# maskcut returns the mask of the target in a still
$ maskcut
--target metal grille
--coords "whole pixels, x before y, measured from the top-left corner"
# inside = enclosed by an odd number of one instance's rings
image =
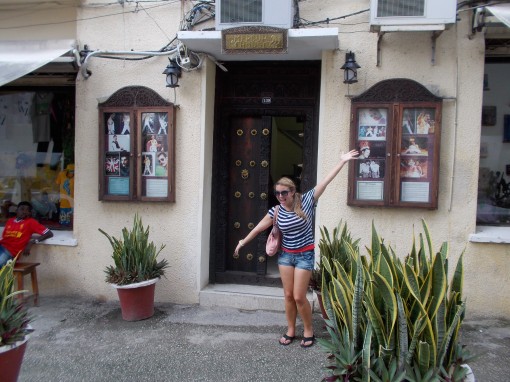
[[[237,23],[258,22],[262,22],[262,0],[221,0],[221,16],[220,14],[221,23]]]
[[[377,13],[377,17],[383,17],[406,16],[424,16],[424,8],[425,0],[378,0]]]

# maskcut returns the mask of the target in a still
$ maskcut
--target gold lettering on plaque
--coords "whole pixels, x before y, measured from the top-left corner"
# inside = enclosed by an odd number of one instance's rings
[[[279,33],[262,33],[258,34],[233,34],[225,36],[225,48],[230,50],[249,49],[282,49],[284,46],[283,34]]]
[[[288,31],[285,29],[263,26],[244,26],[225,29],[222,30],[222,53],[227,54],[285,54],[288,50]]]

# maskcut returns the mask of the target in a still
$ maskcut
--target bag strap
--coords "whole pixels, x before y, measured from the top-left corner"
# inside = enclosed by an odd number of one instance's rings
[[[273,223],[273,226],[277,226],[278,210],[279,212],[280,205],[277,205],[275,208]]]

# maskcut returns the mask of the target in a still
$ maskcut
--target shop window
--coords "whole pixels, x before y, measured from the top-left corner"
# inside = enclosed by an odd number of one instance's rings
[[[148,88],[136,86],[121,89],[114,94],[105,102],[99,105],[99,200],[134,201],[175,201],[175,162],[174,158],[175,138],[175,109],[172,103],[167,102],[156,93]]]
[[[0,198],[1,206],[0,225],[10,217],[15,216],[16,204],[22,201],[28,201],[33,204],[33,216],[50,229],[71,229],[73,224],[74,182],[74,87],[64,88],[48,88],[39,87],[26,90],[5,90],[0,93]]]
[[[483,101],[481,126],[481,139],[478,190],[477,225],[510,227],[510,107],[508,103],[508,75],[510,68],[510,60],[494,60],[492,63],[490,59],[485,66],[484,96]]]
[[[431,93],[421,85],[411,80],[395,79],[380,82],[361,95],[352,99],[351,126],[351,146],[361,151],[358,160],[350,162],[348,204],[354,206],[419,207],[433,209],[437,208],[439,163],[439,150],[442,100]]]

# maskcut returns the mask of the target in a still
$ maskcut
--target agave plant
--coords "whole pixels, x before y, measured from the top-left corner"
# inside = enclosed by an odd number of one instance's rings
[[[373,224],[371,246],[368,250],[368,257],[360,255],[358,248],[345,240],[336,250],[342,249],[342,256],[321,256],[321,264],[328,275],[323,277],[322,291],[325,309],[329,318],[326,322],[331,339],[319,341],[325,350],[333,354],[336,361],[329,367],[330,373],[328,380],[394,381],[409,380],[437,381],[441,380],[462,381],[463,371],[457,368],[458,360],[456,356],[458,335],[465,308],[461,298],[463,278],[462,254],[459,259],[451,282],[448,287],[448,243],[443,243],[438,252],[434,253],[427,224],[422,220],[424,235],[420,234],[418,248],[414,237],[410,252],[402,262],[391,248],[379,237]],[[356,357],[357,366],[347,365],[337,353],[346,350]],[[358,370],[353,374],[348,370]]]
[[[324,262],[321,261],[318,268],[312,274],[312,288],[320,292],[323,284],[326,285],[330,283],[332,279],[336,277],[336,268],[330,270],[333,272],[327,272],[325,267],[334,260],[340,264],[341,264],[343,269],[350,271],[352,258],[347,252],[352,248],[356,250],[360,239],[353,241],[346,223],[340,221],[337,227],[334,228],[331,234],[326,227],[320,227],[321,239],[318,244],[321,255],[321,258],[328,260]]]
[[[14,276],[13,272],[14,268],[14,261],[10,260],[5,266],[0,269],[0,347],[5,346],[14,345],[16,342],[24,340],[26,335],[32,331],[29,326],[31,319],[26,309],[22,304],[15,296],[26,291],[14,291]]]
[[[168,261],[164,259],[158,262],[157,257],[166,245],[161,245],[159,250],[153,242],[149,242],[149,226],[144,228],[141,218],[137,213],[134,218],[133,227],[130,231],[125,227],[122,230],[122,238],[118,239],[111,236],[101,229],[98,230],[108,238],[113,250],[112,257],[115,266],[107,266],[105,270],[106,275],[106,282],[121,285],[125,285],[161,277],[164,273],[164,269],[168,267]]]

